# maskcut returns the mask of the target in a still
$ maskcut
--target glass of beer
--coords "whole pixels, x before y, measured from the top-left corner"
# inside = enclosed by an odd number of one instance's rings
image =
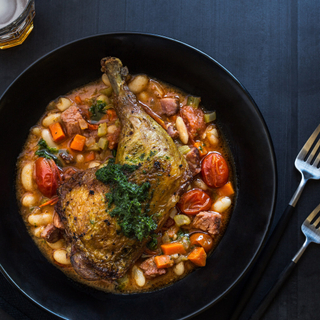
[[[33,29],[33,19],[35,15],[35,5],[34,0],[0,0],[0,49],[4,49],[19,45],[23,43]]]

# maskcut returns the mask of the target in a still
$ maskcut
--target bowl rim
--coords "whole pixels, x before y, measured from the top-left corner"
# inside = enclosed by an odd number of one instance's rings
[[[274,147],[269,130],[260,110],[251,95],[240,81],[227,69],[220,63],[208,54],[197,48],[182,41],[163,35],[152,33],[119,31],[119,32],[102,33],[94,34],[76,39],[59,46],[43,55],[38,58],[20,73],[5,90],[0,97],[0,102],[6,94],[16,82],[21,77],[30,69],[39,62],[59,50],[78,42],[97,37],[110,36],[129,36],[131,35],[157,38],[179,44],[194,51],[208,59],[220,68],[235,82],[250,101],[263,126],[263,130],[267,138],[267,143],[270,151],[271,165],[273,174],[272,179],[274,182],[272,196],[270,197],[272,202],[268,216],[267,224],[259,245],[253,255],[251,259],[239,275],[226,290],[209,303],[203,306],[199,309],[179,319],[189,319],[203,312],[211,307],[225,296],[238,284],[251,268],[256,260],[262,248],[265,243],[273,221],[277,196],[278,185],[276,159]],[[68,318],[60,315],[46,307],[34,299],[21,288],[10,276],[0,262],[0,271],[7,280],[12,285],[30,301],[39,307],[60,319],[68,320]]]

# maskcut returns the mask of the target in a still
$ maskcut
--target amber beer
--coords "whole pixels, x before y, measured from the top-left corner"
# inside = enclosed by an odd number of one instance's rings
[[[23,43],[33,29],[33,19],[35,15],[35,7],[34,0],[0,0],[0,49],[4,49],[12,47]]]

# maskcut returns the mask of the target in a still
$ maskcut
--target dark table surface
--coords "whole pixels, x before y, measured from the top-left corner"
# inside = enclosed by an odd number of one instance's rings
[[[202,0],[194,1],[184,0],[164,1],[146,0],[125,1],[95,0],[43,0],[36,2],[36,17],[34,23],[35,28],[23,45],[0,52],[0,95],[22,71],[41,56],[58,47],[76,39],[96,34],[124,31],[143,32],[164,35],[187,43],[205,52],[217,60],[239,79],[253,97],[262,112],[273,140],[277,160],[278,186],[274,225],[282,213],[300,181],[300,176],[294,167],[294,158],[308,137],[320,122],[319,110],[320,92],[320,2],[315,0],[302,1],[296,0]],[[319,291],[320,273],[319,269],[320,251],[316,245],[311,245],[302,258],[289,280],[283,287],[263,318],[267,320],[272,319],[319,319],[320,310]],[[303,220],[319,203],[320,182],[312,181],[307,186],[271,263],[245,313],[249,315],[265,292],[269,283],[273,281],[294,255],[305,239],[299,229]],[[0,273],[0,319],[55,319],[51,315],[40,309],[14,289]],[[220,301],[195,319],[229,319],[246,285],[246,276],[235,288]]]

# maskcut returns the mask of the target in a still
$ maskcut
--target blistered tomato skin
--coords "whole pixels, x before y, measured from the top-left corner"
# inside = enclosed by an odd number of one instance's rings
[[[52,159],[49,160],[45,158],[41,157],[36,160],[35,165],[36,182],[41,193],[45,196],[49,198],[56,194],[57,189],[59,184],[60,178],[59,170],[56,165]]]
[[[179,201],[178,206],[182,213],[184,213],[190,215],[195,215],[200,212],[203,211],[209,210],[211,206],[212,202],[212,201],[208,194],[203,191],[200,189],[193,189],[183,194]]]
[[[211,236],[207,234],[203,233],[195,233],[190,236],[190,244],[193,245],[197,245],[202,246],[207,253],[210,251],[213,245],[213,240]]]
[[[212,152],[205,157],[202,162],[201,169],[202,176],[204,181],[209,187],[213,188],[217,188],[221,187],[227,183],[229,178],[229,171],[228,166],[223,156],[216,152]]]

